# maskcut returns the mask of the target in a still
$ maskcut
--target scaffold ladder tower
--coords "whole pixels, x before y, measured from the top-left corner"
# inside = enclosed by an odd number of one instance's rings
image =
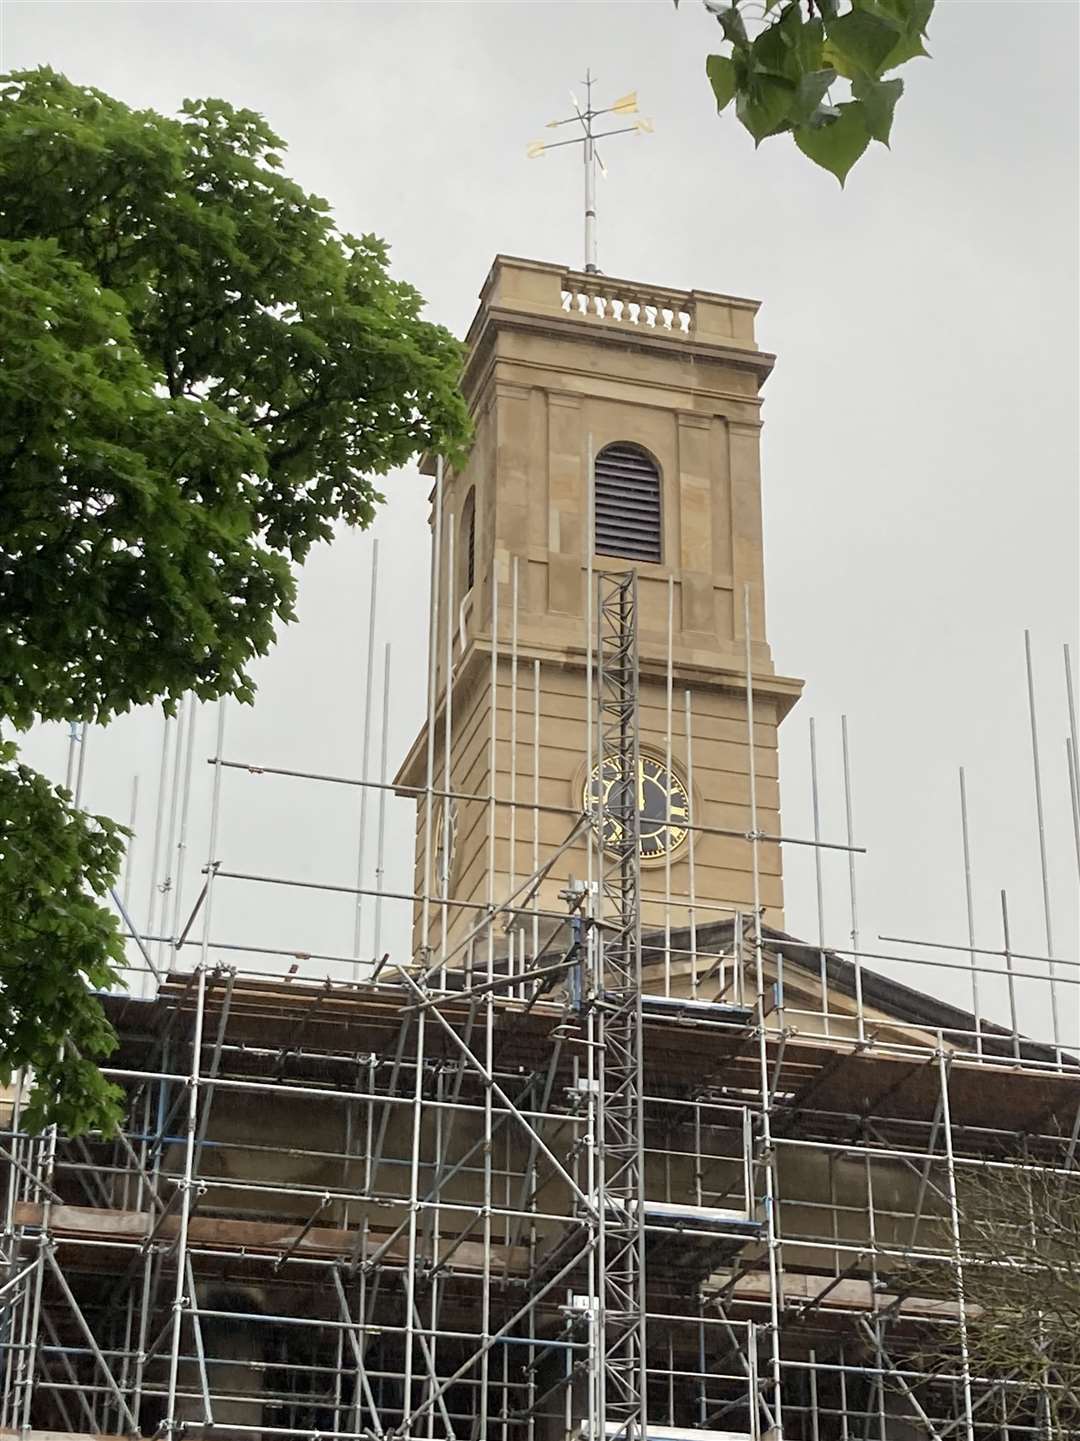
[[[646,1432],[646,1320],[644,1232],[644,1149],[641,976],[640,853],[637,615],[637,574],[631,571],[597,575],[597,724],[601,782],[598,941],[596,945],[599,1059],[599,1257],[601,1292],[598,1341],[602,1357],[598,1428],[600,1439],[635,1441]]]

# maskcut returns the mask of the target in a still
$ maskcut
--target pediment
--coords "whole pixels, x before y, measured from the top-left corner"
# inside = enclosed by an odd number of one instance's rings
[[[741,945],[736,947],[733,923],[725,922],[690,933],[684,930],[667,937],[651,936],[645,950],[649,959],[643,970],[643,989],[648,993],[714,1003],[733,1003],[755,1008],[759,992],[764,992],[766,1014],[796,1035],[849,1040],[871,1034],[886,1042],[932,1050],[938,1043],[938,1030],[967,1029],[971,1018],[928,995],[917,992],[840,956],[770,929],[764,929],[759,980],[754,937],[749,927],[744,932]],[[862,995],[862,1027],[860,1032],[858,995]]]

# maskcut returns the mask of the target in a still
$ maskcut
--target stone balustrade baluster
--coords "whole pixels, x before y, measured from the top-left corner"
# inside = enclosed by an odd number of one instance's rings
[[[561,303],[563,311],[589,320],[666,332],[671,335],[688,335],[696,329],[692,298],[669,291],[654,292],[627,289],[623,284],[570,273],[562,280]]]

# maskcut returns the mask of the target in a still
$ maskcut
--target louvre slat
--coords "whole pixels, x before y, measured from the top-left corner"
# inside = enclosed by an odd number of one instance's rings
[[[650,534],[637,531],[630,531],[617,527],[612,527],[603,539],[605,548],[618,544],[629,543],[655,552],[655,546],[653,538]],[[618,553],[607,548],[607,553]]]
[[[595,461],[595,547],[598,553],[645,561],[659,561],[661,557],[661,505],[659,472],[650,457],[636,447],[617,443],[602,450]]]
[[[597,513],[616,515],[622,513],[639,516],[654,525],[659,517],[659,507],[655,501],[605,497],[597,497]]]
[[[634,461],[624,460],[618,457],[612,457],[605,464],[605,469],[610,472],[617,472],[621,473],[647,475],[652,472],[652,466]]]
[[[649,487],[653,482],[652,476],[644,476],[638,471],[630,471],[624,475],[616,471],[608,471],[605,478],[610,483],[619,484],[619,486],[638,486]]]
[[[650,536],[613,529],[603,542],[603,553],[614,554],[620,554],[622,546],[632,546],[655,555],[655,544]]]
[[[609,492],[604,492],[597,495],[596,506],[597,511],[607,508],[618,510],[625,508],[637,513],[647,513],[659,516],[660,510],[657,499],[643,496],[627,496],[623,494],[613,494]]]
[[[628,497],[645,499],[655,502],[656,498],[655,486],[650,487],[638,482],[632,484],[620,481],[612,483],[609,479],[605,479],[598,488],[598,494],[611,495],[624,495]]]
[[[655,549],[654,538],[650,532],[632,528],[628,528],[613,524],[605,540],[610,541],[626,541],[650,549]]]
[[[597,505],[596,516],[607,519],[617,519],[623,516],[640,522],[655,530],[659,522],[660,515],[658,507],[651,507],[641,504],[637,505],[621,501],[615,502],[604,500]]]

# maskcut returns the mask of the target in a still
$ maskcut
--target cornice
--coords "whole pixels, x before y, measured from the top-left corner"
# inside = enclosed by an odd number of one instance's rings
[[[468,402],[475,421],[493,400],[495,387],[490,380],[499,365],[512,366],[519,370],[537,372],[534,388],[541,390],[551,401],[579,406],[591,396],[583,389],[572,389],[565,384],[565,377],[579,377],[597,398],[604,398],[607,385],[662,393],[673,398],[669,405],[652,398],[633,397],[630,404],[679,416],[690,414],[684,401],[689,389],[685,384],[654,379],[640,381],[629,377],[599,376],[591,368],[561,365],[557,369],[546,363],[499,355],[495,347],[489,346],[485,357],[483,369],[476,373],[476,388]],[[714,419],[745,429],[761,430],[762,422],[757,414],[741,415],[735,413],[736,408],[757,412],[763,404],[760,395],[712,388],[699,387],[695,387],[695,393],[717,404],[714,412],[701,412],[703,420],[710,422]]]
[[[674,669],[679,684],[701,690],[746,696],[746,672],[730,665],[697,663],[676,659]],[[490,668],[491,642],[489,635],[471,637],[455,669],[453,691],[455,709],[476,682]],[[805,684],[801,679],[765,672],[751,671],[754,698],[776,704],[778,721],[784,718],[800,698]],[[588,664],[584,646],[554,645],[550,647],[528,640],[518,646],[518,662],[537,660],[543,665],[584,673]],[[423,760],[427,723],[426,718],[394,778],[394,786],[413,787],[421,785],[424,779],[419,768]],[[642,647],[639,659],[639,677],[666,685],[666,657],[649,653],[650,648]],[[437,733],[442,725],[445,701],[444,695],[433,719]],[[500,660],[509,661],[507,649],[503,645],[499,650]]]
[[[511,332],[561,341],[570,340],[610,349],[671,359],[676,358],[721,363],[754,374],[758,391],[774,367],[776,357],[771,353],[699,339],[680,333],[631,327],[622,322],[580,317],[565,313],[553,316],[491,305],[478,315],[469,355],[462,376],[462,388],[471,403],[482,389],[481,379],[488,367],[488,355],[494,348],[495,337],[501,332]],[[739,396],[743,403],[753,403],[753,397]],[[676,390],[687,388],[673,383],[668,388]],[[582,369],[581,374],[595,374]]]

